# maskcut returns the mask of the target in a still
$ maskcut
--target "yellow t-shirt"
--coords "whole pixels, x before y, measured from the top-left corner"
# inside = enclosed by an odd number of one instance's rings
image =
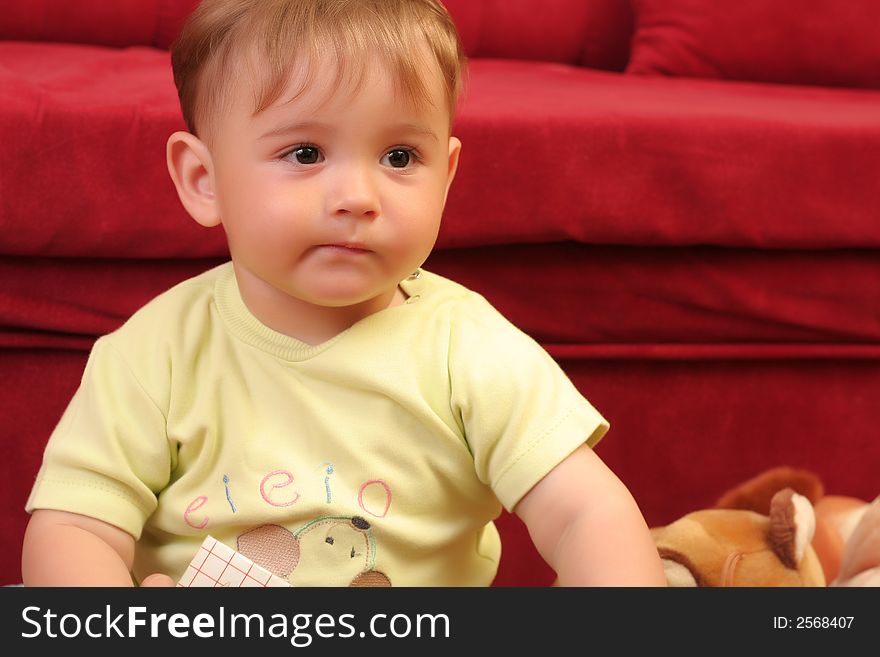
[[[96,341],[79,388],[51,438],[26,509],[57,509],[88,515],[120,527],[138,539],[134,570],[137,579],[156,571],[179,577],[208,533],[297,585],[489,585],[496,572],[501,546],[493,521],[503,506],[510,511],[528,490],[581,443],[596,444],[609,426],[539,345],[504,319],[482,296],[426,270],[400,283],[408,302],[373,314],[326,342],[313,347],[267,328],[250,313],[241,299],[230,262],[182,283],[148,303],[119,330]]]

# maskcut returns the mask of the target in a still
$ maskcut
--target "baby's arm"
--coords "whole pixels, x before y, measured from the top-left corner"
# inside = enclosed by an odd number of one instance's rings
[[[576,450],[549,473],[516,505],[515,512],[525,523],[539,553],[556,572],[562,586],[665,586],[666,582],[661,562],[645,521],[627,488],[588,446],[584,445]]]
[[[22,557],[22,575],[25,586],[133,586],[130,572],[134,556],[134,538],[126,532],[105,522],[78,514],[60,511],[40,509],[33,512],[25,533]],[[163,575],[151,575],[142,585],[157,586],[169,586],[174,584],[171,579]]]

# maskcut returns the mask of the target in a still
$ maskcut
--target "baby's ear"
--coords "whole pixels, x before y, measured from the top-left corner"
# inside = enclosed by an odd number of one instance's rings
[[[448,167],[448,175],[446,189],[446,193],[448,196],[448,192],[456,173],[458,167],[459,157],[461,149],[461,141],[455,137],[449,137],[449,144]]]
[[[169,172],[183,206],[196,222],[206,227],[217,226],[221,220],[214,185],[212,158],[206,145],[194,135],[188,132],[178,131],[169,136],[166,148],[166,159]]]

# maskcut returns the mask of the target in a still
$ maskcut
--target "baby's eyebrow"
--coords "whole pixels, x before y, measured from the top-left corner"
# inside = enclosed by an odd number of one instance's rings
[[[427,127],[419,124],[405,123],[407,124],[400,124],[388,127],[388,132],[393,133],[397,133],[414,134],[433,139],[435,141],[440,141],[434,131]]]
[[[308,121],[282,125],[274,128],[261,135],[258,139],[262,140],[271,137],[277,137],[301,131],[329,131],[332,127],[324,123]]]
[[[282,125],[274,128],[261,135],[258,139],[262,140],[267,138],[284,136],[292,133],[301,132],[327,132],[332,131],[332,127],[328,124],[320,122],[308,121]],[[423,125],[412,123],[405,123],[389,126],[383,131],[392,134],[405,134],[409,135],[413,134],[429,138],[435,141],[440,141],[438,137],[433,130]]]

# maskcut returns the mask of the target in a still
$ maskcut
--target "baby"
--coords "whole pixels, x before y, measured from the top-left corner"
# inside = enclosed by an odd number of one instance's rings
[[[493,521],[504,507],[523,519],[537,549],[565,585],[664,585],[663,569],[643,517],[627,489],[591,450],[609,426],[538,344],[507,322],[482,296],[421,268],[435,244],[445,201],[459,162],[461,142],[450,133],[465,59],[452,21],[437,0],[205,0],[189,20],[172,51],[174,75],[188,132],[175,132],[167,142],[167,165],[181,202],[199,225],[224,227],[232,261],[178,285],[145,305],[118,330],[96,341],[80,386],[51,438],[26,509],[32,513],[24,541],[22,573],[26,585],[169,585],[180,576],[208,533],[293,585],[424,586],[485,586],[494,578],[502,547]]]

